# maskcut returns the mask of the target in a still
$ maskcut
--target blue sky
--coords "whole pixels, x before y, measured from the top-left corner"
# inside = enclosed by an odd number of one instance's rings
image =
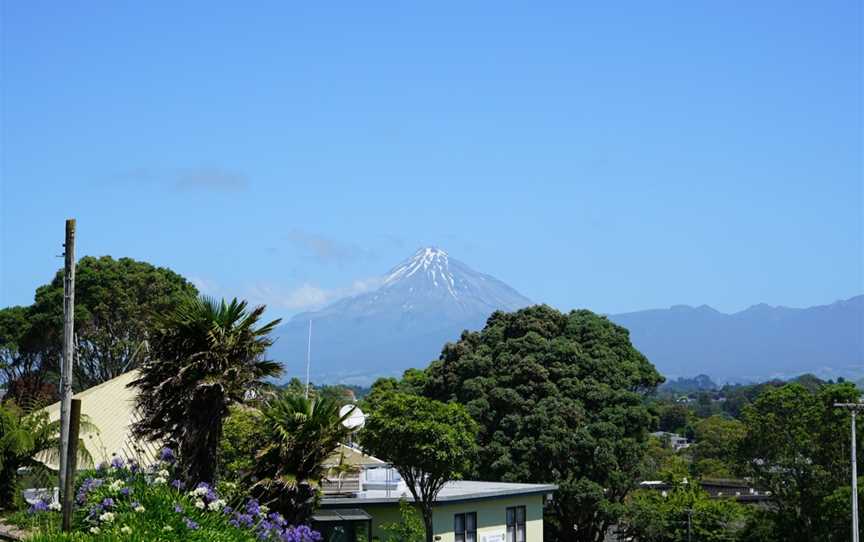
[[[505,3],[491,2],[360,3],[320,6],[311,3],[161,2],[2,2],[2,156],[0,160],[0,306],[30,303],[34,290],[59,268],[64,218],[78,218],[78,254],[128,256],[173,268],[213,294],[246,296],[283,316],[357,290],[423,245],[437,245],[478,270],[495,275],[534,300],[558,306],[618,312],[686,303],[733,311],[761,302],[799,307],[825,303],[864,292],[862,164],[862,11],[858,1]]]

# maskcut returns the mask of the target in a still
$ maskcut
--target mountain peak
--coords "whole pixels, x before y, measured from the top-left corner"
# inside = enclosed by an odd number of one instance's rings
[[[445,286],[453,297],[457,297],[455,289],[455,278],[450,269],[449,257],[447,252],[436,247],[425,247],[417,250],[412,256],[395,267],[388,273],[383,282],[384,287],[415,277],[424,277],[435,286]]]

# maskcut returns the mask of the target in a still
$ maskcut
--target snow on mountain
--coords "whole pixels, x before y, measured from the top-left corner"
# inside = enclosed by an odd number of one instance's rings
[[[383,275],[379,289],[337,301],[321,310],[299,314],[279,329],[278,339],[271,351],[272,358],[284,363],[287,376],[299,376],[305,369],[305,356],[308,325],[311,319],[313,327],[312,354],[313,378],[318,381],[368,382],[374,376],[400,373],[408,367],[424,367],[438,355],[445,342],[457,340],[464,329],[481,329],[490,314],[496,310],[510,311],[530,305],[531,301],[512,288],[492,276],[477,272],[439,248],[424,247]]]

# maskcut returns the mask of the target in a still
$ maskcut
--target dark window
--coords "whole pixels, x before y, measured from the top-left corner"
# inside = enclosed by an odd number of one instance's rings
[[[523,506],[506,508],[506,542],[526,542],[526,508]]]
[[[457,514],[454,517],[454,526],[455,542],[476,542],[477,531],[476,516],[476,512],[469,513]]]

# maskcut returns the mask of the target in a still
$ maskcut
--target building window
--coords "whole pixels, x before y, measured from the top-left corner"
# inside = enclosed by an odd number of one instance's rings
[[[523,506],[506,508],[506,542],[526,542],[526,508]]]
[[[476,542],[477,533],[476,512],[472,512],[470,513],[456,514],[454,517],[454,526],[455,542]]]

